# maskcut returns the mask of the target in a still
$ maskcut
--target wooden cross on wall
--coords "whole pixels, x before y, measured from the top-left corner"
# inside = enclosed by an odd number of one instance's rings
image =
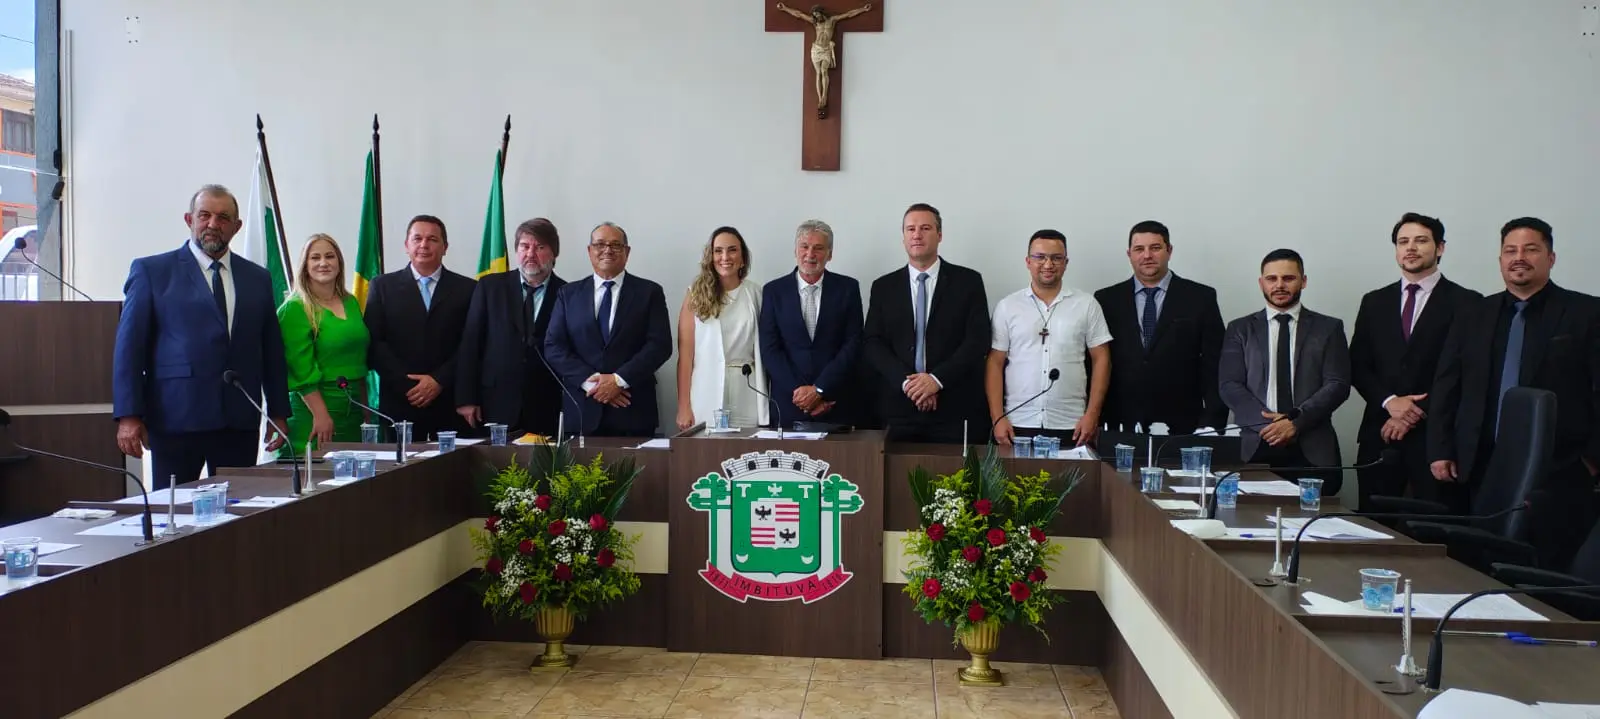
[[[762,0],[766,7],[765,28],[768,32],[803,31],[805,36],[802,131],[802,169],[808,171],[838,171],[840,166],[841,124],[840,100],[842,96],[844,32],[882,32],[884,0],[812,0],[795,6],[770,0]],[[820,47],[816,42],[819,27],[831,35],[831,49],[826,42]],[[818,82],[818,67],[828,70],[823,75],[824,85]]]

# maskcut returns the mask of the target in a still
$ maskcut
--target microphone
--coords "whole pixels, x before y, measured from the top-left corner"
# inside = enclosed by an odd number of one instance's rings
[[[556,381],[566,398],[572,402],[579,413],[579,422],[576,433],[579,448],[584,448],[584,423],[586,418],[585,407],[575,397],[560,376],[547,361],[544,356],[543,347],[535,347],[535,353],[539,358],[541,363]],[[557,436],[557,443],[561,443],[562,437]],[[563,432],[558,428],[558,435]]]
[[[27,256],[23,251],[27,247],[27,243],[26,239],[22,237],[17,237],[13,245],[23,260],[57,281],[63,286],[71,290],[92,303],[93,299],[85,293],[68,283],[60,276],[52,272]]]
[[[1284,584],[1294,585],[1298,583],[1301,541],[1308,528],[1316,521],[1328,517],[1357,517],[1373,519],[1420,520],[1434,520],[1458,522],[1465,521],[1482,521],[1498,519],[1512,513],[1525,510],[1530,506],[1530,502],[1525,501],[1499,511],[1484,515],[1449,515],[1398,513],[1366,513],[1349,511],[1320,513],[1304,523],[1296,536],[1290,555]]]
[[[1426,673],[1423,682],[1424,692],[1438,692],[1442,676],[1442,639],[1446,625],[1454,613],[1463,606],[1480,597],[1489,595],[1574,593],[1600,596],[1600,585],[1574,585],[1562,587],[1527,587],[1488,589],[1473,593],[1456,603],[1445,613],[1436,626],[1431,642]]]
[[[143,540],[139,545],[150,544],[156,541],[154,533],[152,515],[148,495],[143,483],[138,477],[124,468],[102,464],[68,456],[17,445],[17,448],[29,454],[40,455],[107,471],[116,472],[134,480],[140,489],[143,500],[143,511],[141,524],[143,536]],[[177,487],[172,487],[167,491],[175,493]]]
[[[1171,441],[1177,439],[1213,436],[1224,436],[1227,431],[1233,429],[1245,430],[1250,429],[1258,429],[1269,425],[1278,420],[1269,420],[1258,423],[1226,425],[1222,428],[1208,431],[1166,436],[1162,443],[1156,446],[1156,450],[1148,460],[1152,466],[1157,465],[1166,444]],[[1299,416],[1299,409],[1292,409],[1284,415],[1286,419],[1293,420]]]
[[[274,430],[278,432],[284,441],[284,446],[289,453],[293,468],[292,479],[292,488],[294,495],[298,497],[302,495],[302,481],[300,464],[294,453],[293,443],[289,438],[289,434],[284,428],[277,425],[264,409],[241,383],[239,373],[230,369],[223,373],[222,378],[225,383],[234,386],[260,414]]]
[[[751,378],[753,369],[751,364],[746,363],[741,366],[741,371],[748,387],[759,395],[767,399],[772,406],[773,412],[772,418],[777,430],[779,440],[783,439],[783,425],[781,420],[781,416],[778,404],[768,393],[754,387]]]
[[[1279,473],[1290,472],[1326,472],[1352,470],[1362,470],[1374,467],[1399,463],[1401,458],[1399,449],[1389,448],[1382,451],[1379,458],[1365,464],[1333,467],[1292,467],[1270,468],[1275,472]],[[1216,510],[1216,499],[1214,491],[1208,499],[1202,494],[1203,512],[1205,518],[1215,519]],[[1238,476],[1244,470],[1237,470],[1227,473],[1216,479],[1218,483],[1231,476]],[[1204,492],[1206,477],[1202,477],[1202,492]],[[1458,515],[1450,515],[1450,519],[1463,519]],[[1362,516],[1378,516],[1376,515],[1358,515]]]
[[[339,389],[343,391],[349,402],[381,418],[390,422],[392,429],[396,423],[396,420],[374,408],[355,399],[350,390],[350,381],[344,376],[339,376],[336,381]],[[405,446],[401,439],[400,434],[397,430],[395,434],[396,446],[396,461],[403,464],[405,460]]]
[[[1059,369],[1052,367],[1048,374],[1048,384],[1044,389],[1018,404],[1003,412],[1001,416],[995,419],[991,425],[989,436],[989,442],[993,444],[993,433],[999,422],[1004,419],[1012,412],[1026,405],[1032,401],[1048,392],[1059,378],[1060,374]]]

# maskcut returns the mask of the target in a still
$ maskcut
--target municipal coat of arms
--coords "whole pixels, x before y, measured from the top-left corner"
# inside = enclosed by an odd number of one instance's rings
[[[800,453],[769,450],[724,460],[721,474],[713,472],[697,480],[686,500],[693,509],[707,512],[709,523],[708,562],[700,575],[713,587],[734,600],[784,601],[798,599],[808,604],[832,594],[851,578],[842,561],[841,517],[858,512],[864,506],[856,485],[829,471],[829,464]]]

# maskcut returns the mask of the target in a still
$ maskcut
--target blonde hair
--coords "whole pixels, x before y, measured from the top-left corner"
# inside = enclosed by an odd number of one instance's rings
[[[320,312],[321,306],[311,294],[311,280],[309,270],[309,255],[314,244],[319,241],[325,241],[330,244],[338,260],[339,268],[334,280],[335,296],[342,301],[351,295],[345,286],[344,275],[346,264],[342,250],[335,239],[324,233],[315,233],[308,238],[303,247],[293,293],[301,303],[314,334],[320,330]]]
[[[750,269],[751,260],[747,244],[736,228],[724,226],[713,231],[705,246],[700,264],[700,272],[689,287],[689,305],[694,314],[703,321],[719,316],[726,301],[726,294],[722,287],[714,266],[714,251],[716,238],[723,234],[730,234],[738,240],[743,264],[737,273],[741,281],[747,277]]]

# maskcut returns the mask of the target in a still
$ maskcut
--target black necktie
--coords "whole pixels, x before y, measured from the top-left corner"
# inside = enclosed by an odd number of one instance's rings
[[[211,288],[214,299],[226,326],[227,322],[227,301],[222,276],[223,267],[220,261],[214,260],[210,266],[212,274]]]
[[[1160,291],[1160,287],[1145,287],[1140,290],[1144,296],[1144,305],[1140,323],[1143,345],[1148,348],[1153,340],[1158,319],[1156,299],[1156,295]]]
[[[531,346],[535,344],[535,330],[536,316],[534,310],[534,295],[536,288],[523,282],[523,297],[522,310],[525,320],[525,330],[524,335],[525,345]]]
[[[611,315],[613,299],[612,289],[615,282],[607,279],[603,284],[604,291],[598,310],[598,318],[601,337],[604,344],[609,344],[611,337]]]
[[[1294,406],[1292,384],[1290,315],[1286,313],[1278,313],[1274,319],[1278,322],[1278,333],[1274,363],[1277,377],[1276,384],[1275,411],[1280,414],[1285,413]]]

